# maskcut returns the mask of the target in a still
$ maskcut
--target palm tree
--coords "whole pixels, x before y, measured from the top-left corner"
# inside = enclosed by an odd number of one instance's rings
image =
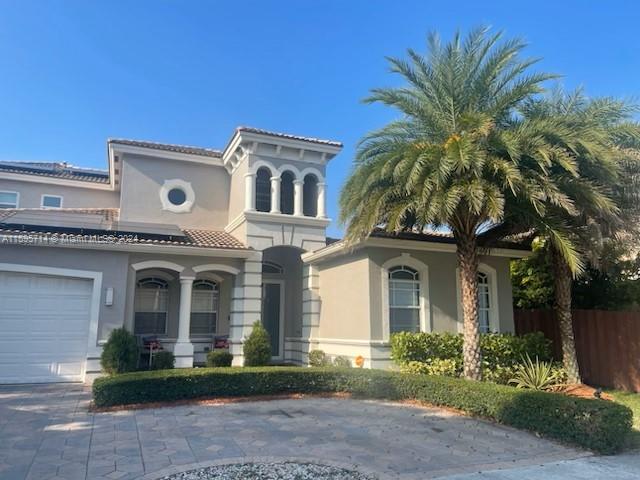
[[[517,112],[529,99],[542,91],[542,83],[551,78],[549,74],[528,72],[536,60],[520,58],[525,43],[517,39],[503,41],[501,32],[491,35],[485,27],[473,31],[464,39],[457,33],[449,43],[443,45],[435,33],[428,36],[428,54],[424,57],[409,48],[407,60],[390,57],[391,71],[400,74],[405,82],[402,87],[374,89],[366,102],[391,106],[401,112],[401,118],[364,137],[358,147],[354,169],[341,194],[341,220],[348,224],[346,239],[353,243],[364,238],[377,226],[390,231],[448,227],[455,237],[460,274],[464,329],[464,375],[471,379],[481,380],[481,359],[477,313],[478,233],[503,223],[506,204],[542,212],[548,203],[558,209],[571,211],[572,206],[548,174],[551,167],[565,172],[567,176],[577,175],[572,157],[545,140],[553,135],[567,136],[567,142],[575,141],[568,130],[552,118],[531,122]]]
[[[571,309],[571,288],[573,278],[581,273],[585,262],[597,267],[605,243],[637,226],[640,212],[640,160],[636,149],[640,144],[640,125],[630,120],[634,107],[625,102],[609,98],[587,99],[580,89],[568,95],[558,89],[546,98],[529,101],[522,109],[523,114],[533,121],[545,121],[551,118],[572,130],[577,141],[566,143],[566,138],[558,137],[546,139],[575,159],[579,177],[567,176],[565,172],[554,167],[549,172],[560,189],[573,205],[572,210],[548,207],[542,216],[529,208],[529,214],[537,218],[529,218],[520,224],[524,228],[536,225],[536,233],[544,237],[553,263],[555,309],[560,331],[564,366],[570,383],[580,383],[580,376],[575,347]],[[563,231],[560,239],[554,234]]]

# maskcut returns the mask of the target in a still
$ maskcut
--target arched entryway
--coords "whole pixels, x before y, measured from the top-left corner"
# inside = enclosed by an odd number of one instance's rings
[[[302,330],[302,276],[303,266],[300,256],[303,252],[300,248],[288,246],[278,246],[269,248],[263,251],[262,284],[262,322],[270,336],[271,340],[273,362],[281,362],[286,360],[285,341],[286,337],[300,337]]]

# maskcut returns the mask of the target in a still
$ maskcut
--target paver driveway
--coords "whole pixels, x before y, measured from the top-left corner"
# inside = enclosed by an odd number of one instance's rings
[[[355,467],[367,472],[377,472],[384,478],[427,478],[575,458],[584,454],[522,432],[451,414],[442,410],[355,400],[318,398],[239,403],[222,405],[188,405],[166,408],[92,414],[88,410],[89,392],[78,385],[50,385],[42,386],[0,387],[0,479],[45,479],[51,478],[88,479],[150,478],[174,470],[224,459],[256,458],[297,459]]]

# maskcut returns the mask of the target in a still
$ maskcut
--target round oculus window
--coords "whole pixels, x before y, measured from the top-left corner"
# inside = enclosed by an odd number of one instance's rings
[[[180,188],[175,187],[170,190],[169,191],[167,196],[169,201],[172,205],[179,206],[185,203],[186,199],[186,195],[185,191]]]

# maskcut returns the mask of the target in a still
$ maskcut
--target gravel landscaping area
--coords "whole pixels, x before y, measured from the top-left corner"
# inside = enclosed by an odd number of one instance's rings
[[[286,463],[257,463],[222,465],[204,468],[181,473],[163,477],[162,480],[375,480],[375,477],[337,467],[308,463],[284,462]]]

